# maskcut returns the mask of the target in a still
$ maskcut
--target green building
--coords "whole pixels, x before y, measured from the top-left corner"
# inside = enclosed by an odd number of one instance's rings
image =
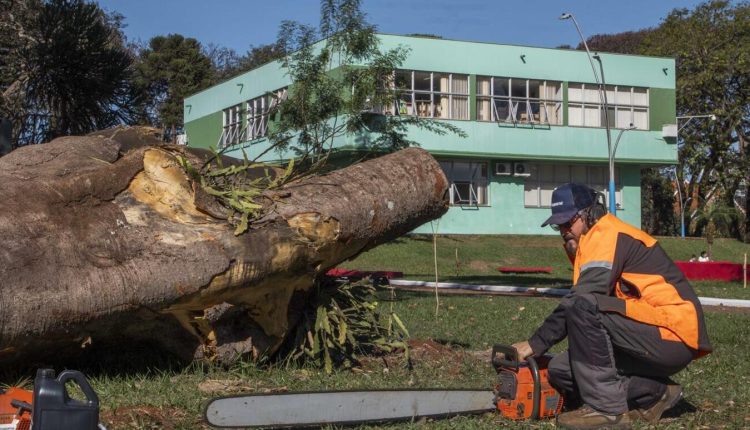
[[[451,207],[438,223],[439,234],[553,234],[550,228],[542,229],[539,224],[548,216],[552,189],[568,181],[583,182],[608,194],[608,153],[603,103],[586,52],[380,34],[382,50],[405,46],[410,54],[393,76],[399,102],[381,112],[387,115],[415,115],[447,121],[465,131],[465,138],[450,134],[439,136],[423,130],[413,130],[409,137],[433,154],[440,162],[451,183],[450,195]],[[641,209],[640,181],[642,168],[677,163],[675,89],[675,63],[674,59],[600,53],[605,76],[612,145],[619,138],[615,171],[617,216],[640,227]],[[273,99],[269,92],[282,97],[291,83],[277,60],[186,98],[185,103],[185,129],[190,147],[226,146],[227,154],[241,158],[243,150],[251,159],[267,149],[268,108]],[[341,150],[355,149],[367,136],[347,136],[334,145]],[[432,232],[427,224],[415,232]],[[268,157],[279,158],[271,152]]]

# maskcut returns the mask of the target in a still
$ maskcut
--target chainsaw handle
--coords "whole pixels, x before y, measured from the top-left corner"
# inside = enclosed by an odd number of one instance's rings
[[[520,365],[518,358],[518,352],[513,346],[502,344],[495,344],[492,349],[491,362],[496,369],[503,367],[517,370]],[[502,357],[497,355],[502,353]]]
[[[535,359],[530,355],[527,360],[532,376],[533,386],[533,401],[532,413],[531,418],[535,420],[539,419],[540,406],[541,394],[541,379],[538,365]]]
[[[21,415],[21,413],[25,410],[31,412],[32,410],[32,405],[27,402],[16,399],[12,399],[10,403],[12,407],[14,407],[18,409],[18,411],[17,415]]]

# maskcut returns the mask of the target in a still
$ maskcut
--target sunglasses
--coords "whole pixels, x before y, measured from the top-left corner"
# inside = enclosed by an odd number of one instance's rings
[[[559,231],[564,229],[566,230],[570,230],[573,224],[580,218],[580,214],[575,214],[568,222],[561,224],[551,224],[550,227],[555,231]]]

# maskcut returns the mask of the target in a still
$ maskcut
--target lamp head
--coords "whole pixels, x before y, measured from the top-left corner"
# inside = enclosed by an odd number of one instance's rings
[[[717,118],[715,114],[711,114],[709,117],[709,118],[711,121],[715,121]]]
[[[573,16],[569,13],[562,13],[559,19],[562,20],[570,19]]]

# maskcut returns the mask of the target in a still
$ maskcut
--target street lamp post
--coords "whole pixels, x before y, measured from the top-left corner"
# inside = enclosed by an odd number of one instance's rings
[[[682,192],[681,191],[682,185],[677,172],[677,164],[674,168],[675,182],[678,194],[680,215],[680,222],[681,238],[685,240],[685,230],[684,207],[687,199],[683,200]],[[677,136],[679,139],[679,132],[683,129],[695,118],[707,118],[711,121],[715,121],[717,117],[715,114],[702,114],[704,115],[681,116],[676,117],[677,124],[682,119],[688,119],[682,126],[678,126],[677,131]]]
[[[678,128],[678,133],[688,125],[693,119],[698,118],[707,118],[711,121],[715,121],[717,118],[715,114],[705,114],[703,115],[681,116],[676,117],[677,122],[678,121],[682,119],[687,119],[687,120],[683,125]]]
[[[597,85],[598,83],[600,100],[603,106],[607,141],[609,165],[609,212],[616,216],[616,208],[614,190],[614,169],[613,165],[614,153],[612,149],[611,136],[609,121],[609,114],[604,77],[604,73],[601,58],[598,54],[592,56],[579,25],[574,16],[570,13],[564,13],[558,18],[561,20],[572,20],[586,51]],[[601,80],[593,61],[595,58],[599,63],[601,74]]]
[[[615,175],[615,162],[614,162],[616,153],[619,143],[620,139],[625,131],[632,130],[636,128],[634,124],[630,123],[628,127],[620,130],[613,147],[609,157],[609,193],[610,195],[609,210],[612,214],[616,214],[616,198],[615,183],[614,179]]]

